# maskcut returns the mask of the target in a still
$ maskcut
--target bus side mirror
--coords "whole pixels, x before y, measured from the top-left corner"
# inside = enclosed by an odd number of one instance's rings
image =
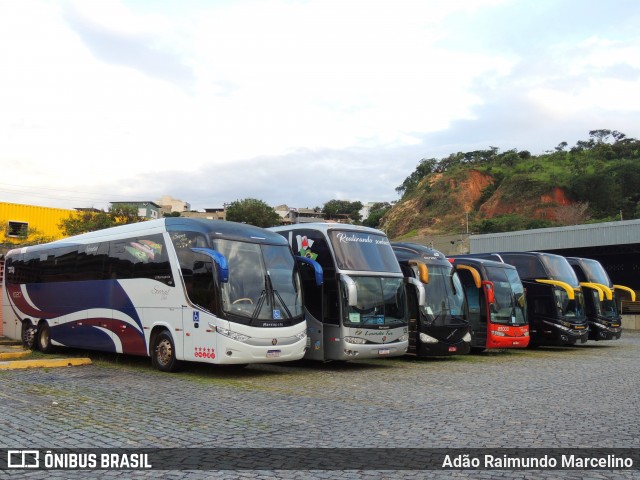
[[[297,261],[300,263],[304,263],[310,265],[314,269],[316,286],[320,287],[319,286],[323,285],[323,272],[322,268],[318,262],[309,258],[301,256],[296,256]]]
[[[495,302],[495,298],[494,283],[486,280],[481,282],[482,283],[482,287],[486,293],[486,297],[489,304],[491,304]]]
[[[411,266],[415,266],[418,271],[418,276],[421,282],[425,284],[429,284],[429,274],[427,265],[423,262],[419,261],[411,260],[407,263]]]
[[[480,274],[476,268],[466,265],[460,264],[456,264],[455,266],[456,270],[466,270],[470,272],[474,281],[475,286],[479,289],[480,288],[482,283]]]
[[[219,252],[208,248],[191,248],[192,251],[202,253],[210,257],[216,265],[218,274],[218,280],[222,283],[227,283],[229,280],[229,275],[228,262],[225,256]]]
[[[358,302],[357,290],[357,286],[355,282],[349,276],[345,274],[341,274],[340,277],[346,288],[347,297],[348,305],[351,306],[357,306]]]

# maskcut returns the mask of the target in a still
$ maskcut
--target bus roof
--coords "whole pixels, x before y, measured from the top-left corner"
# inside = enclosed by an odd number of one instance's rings
[[[250,225],[227,221],[174,217],[128,224],[104,229],[69,237],[49,243],[14,249],[16,251],[35,251],[72,245],[103,241],[115,237],[142,232],[146,234],[177,230],[185,230],[198,232],[220,238],[250,242],[280,245],[288,245],[287,241],[280,235],[268,230]]]
[[[450,266],[450,264],[443,253],[435,249],[419,244],[407,242],[392,242],[391,245],[396,256],[399,262],[406,262],[412,260],[418,260],[430,265],[438,264]]]
[[[449,258],[453,260],[455,265],[455,263],[463,264],[471,266],[480,267],[491,267],[495,268],[516,269],[516,267],[510,264],[505,263],[500,261],[483,258],[468,257],[463,255],[461,256],[450,256]]]
[[[368,227],[356,225],[348,224],[324,222],[312,222],[308,223],[302,223],[285,226],[273,227],[268,229],[275,232],[305,229],[310,229],[322,231],[325,233],[332,230],[343,230],[367,233],[376,234],[386,236],[384,232],[380,230]]]

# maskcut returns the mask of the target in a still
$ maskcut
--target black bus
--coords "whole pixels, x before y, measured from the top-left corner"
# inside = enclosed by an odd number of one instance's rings
[[[595,340],[604,340],[619,339],[622,333],[621,318],[616,302],[615,289],[623,289],[631,292],[633,300],[635,297],[635,292],[627,287],[613,284],[603,266],[597,261],[592,259],[573,257],[567,257],[567,260],[572,267],[576,274],[584,293],[585,309],[589,324],[589,338]]]
[[[565,258],[554,254],[539,252],[505,252],[503,253],[490,253],[461,255],[458,257],[483,258],[503,262],[515,266],[525,288],[528,318],[530,329],[530,348],[542,345],[571,345],[587,342],[589,328],[585,311],[583,294],[577,276]]]
[[[407,354],[419,356],[443,356],[455,354],[465,354],[469,352],[471,339],[463,288],[451,264],[441,252],[422,245],[410,243],[392,243],[392,247],[407,282],[407,296],[409,308],[409,346]],[[421,299],[422,291],[425,299]]]

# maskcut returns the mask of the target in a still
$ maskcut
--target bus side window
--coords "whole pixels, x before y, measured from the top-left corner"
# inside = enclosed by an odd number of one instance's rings
[[[102,242],[104,243],[81,245],[79,248],[77,262],[78,275],[76,280],[102,280],[107,278],[105,268],[108,256],[108,242]]]

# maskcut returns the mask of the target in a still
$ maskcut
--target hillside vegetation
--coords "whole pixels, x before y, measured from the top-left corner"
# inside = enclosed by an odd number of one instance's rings
[[[640,142],[618,131],[606,130],[591,130],[588,140],[579,141],[572,148],[564,141],[552,150],[537,156],[516,149],[500,152],[498,148],[453,154],[441,159],[430,158],[421,160],[415,169],[396,190],[402,197],[382,218],[380,224],[391,238],[405,237],[415,235],[457,233],[488,233],[616,220],[640,218]]]

